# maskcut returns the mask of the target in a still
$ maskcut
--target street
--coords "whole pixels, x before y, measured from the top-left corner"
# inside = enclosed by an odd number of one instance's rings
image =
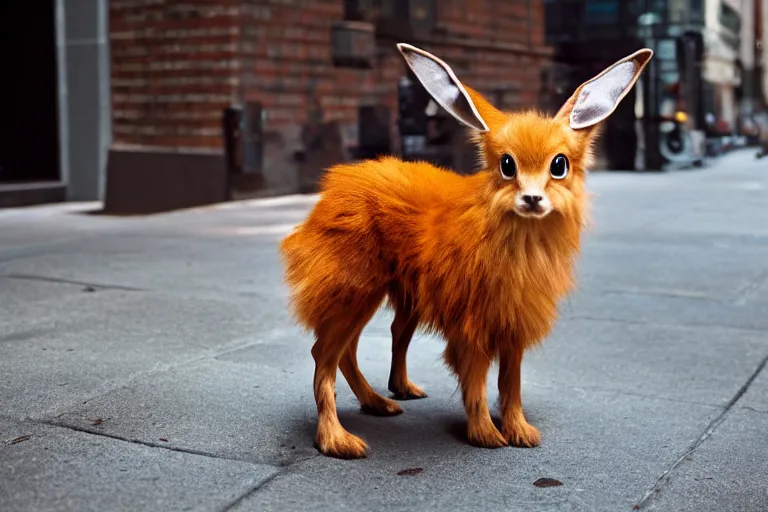
[[[405,414],[389,418],[365,416],[341,374],[336,382],[341,423],[369,444],[369,458],[349,462],[320,456],[313,444],[317,416],[312,391],[312,335],[297,328],[288,313],[277,244],[312,206],[314,196],[291,196],[218,205],[145,217],[109,217],[92,214],[97,204],[72,203],[0,211],[0,508],[3,512],[63,510],[404,511],[524,510],[547,511],[762,511],[768,508],[768,226],[768,162],[743,149],[726,155],[701,169],[646,174],[597,172],[591,175],[594,227],[585,237],[579,268],[580,290],[562,305],[560,322],[552,336],[524,358],[522,396],[526,417],[542,434],[541,447],[488,450],[469,446],[464,437],[466,419],[456,382],[441,363],[442,340],[417,333],[408,354],[409,377],[429,394],[428,399],[400,402]],[[390,311],[381,310],[360,340],[359,365],[373,387],[385,396],[390,362]],[[488,379],[489,402],[496,404],[496,371]],[[533,485],[543,477],[561,485]]]

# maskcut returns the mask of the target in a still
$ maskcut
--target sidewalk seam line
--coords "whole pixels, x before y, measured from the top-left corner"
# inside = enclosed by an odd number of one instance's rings
[[[217,508],[217,512],[227,512],[242,502],[248,497],[256,493],[265,487],[274,480],[283,474],[283,469],[280,469],[265,479],[260,481],[235,498]]]
[[[768,329],[764,329],[751,327],[740,327],[724,325],[695,323],[663,323],[651,321],[604,317],[580,314],[573,314],[569,315],[562,315],[565,320],[578,320],[608,323],[614,323],[639,326],[657,326],[663,328],[702,329],[719,329],[725,331],[732,331],[756,334],[765,334]]]
[[[29,274],[0,274],[0,278],[44,282],[73,285],[74,286],[87,286],[99,289],[109,289],[125,291],[152,291],[147,289],[109,284],[102,284],[90,282],[45,276]]]
[[[249,461],[235,458],[222,456],[202,451],[186,449],[138,440],[118,435],[101,432],[97,432],[84,428],[52,421],[44,420],[36,420],[31,418],[27,420],[36,423],[66,429],[95,436],[104,437],[120,441],[127,442],[153,448],[158,448],[170,451],[193,455],[201,456],[214,459],[245,463],[272,467],[276,468],[280,467],[275,465]]]
[[[725,419],[725,418],[730,411],[746,392],[757,377],[768,364],[768,356],[765,356],[757,367],[737,392],[723,409],[718,416],[712,420],[704,431],[699,437],[657,480],[654,484],[637,504],[637,508],[642,508],[650,502],[659,492],[668,479],[670,474],[678,467],[700,446],[709,438]]]
[[[227,512],[248,498],[254,495],[269,485],[273,481],[282,476],[290,473],[292,467],[303,463],[307,461],[312,460],[321,456],[319,452],[315,454],[316,455],[295,460],[286,464],[279,466],[277,471],[274,474],[255,485],[238,497],[218,509],[218,512]]]
[[[261,341],[250,341],[234,346],[226,349],[227,344],[212,348],[197,356],[186,361],[175,362],[162,365],[151,370],[140,371],[127,377],[124,381],[107,387],[93,394],[64,405],[56,406],[28,419],[33,422],[54,424],[49,417],[58,418],[67,413],[73,407],[77,407],[80,401],[85,398],[81,405],[84,405],[91,401],[121,390],[128,389],[138,381],[145,378],[150,378],[169,374],[186,368],[201,362],[214,360],[221,355],[236,350],[258,345]],[[237,341],[245,338],[237,338],[233,341]],[[221,348],[224,352],[218,352]],[[276,328],[269,331],[274,331]]]

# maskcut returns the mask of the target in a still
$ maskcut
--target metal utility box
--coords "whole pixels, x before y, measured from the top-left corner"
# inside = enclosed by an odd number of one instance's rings
[[[225,108],[223,115],[224,144],[227,168],[229,174],[259,174],[263,172],[264,152],[264,110],[260,102],[249,102],[244,106],[236,105]]]

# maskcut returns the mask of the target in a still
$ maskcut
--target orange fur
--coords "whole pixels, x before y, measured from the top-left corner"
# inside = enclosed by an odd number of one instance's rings
[[[359,334],[380,305],[387,299],[396,313],[392,324],[393,356],[389,385],[396,398],[419,398],[427,395],[408,380],[405,367],[407,347],[416,327],[442,335],[447,342],[444,359],[459,379],[468,420],[468,440],[476,446],[538,446],[539,432],[525,421],[520,394],[520,365],[525,351],[547,337],[556,320],[558,301],[574,289],[574,263],[580,247],[580,234],[587,218],[588,199],[584,180],[591,156],[590,146],[596,130],[571,131],[562,115],[551,118],[535,112],[501,113],[472,89],[467,91],[491,130],[475,136],[484,170],[466,177],[425,163],[407,163],[391,157],[332,167],[323,177],[320,198],[304,222],[282,242],[280,249],[286,268],[286,281],[292,291],[292,309],[298,321],[318,336],[312,352],[316,362],[315,387],[319,421],[316,444],[324,454],[346,458],[364,457],[367,445],[344,429],[337,418],[333,388],[338,365],[366,411],[384,415],[403,412],[397,404],[373,391],[357,368],[355,355]],[[540,185],[552,203],[553,211],[542,219],[519,216],[513,207],[518,191],[529,184]],[[497,359],[500,364],[499,384],[502,414],[501,431],[491,422],[485,388],[488,368]],[[549,179],[549,165],[559,152],[569,156],[570,172],[564,180]],[[503,152],[511,154],[519,165],[516,180],[503,180],[497,166]]]

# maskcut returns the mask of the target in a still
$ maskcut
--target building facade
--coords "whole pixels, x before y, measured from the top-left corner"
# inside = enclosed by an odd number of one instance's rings
[[[742,84],[739,96],[740,102],[740,113],[744,116],[752,116],[766,109],[766,98],[768,98],[768,78],[765,74],[767,53],[763,50],[768,42],[768,35],[764,31],[768,17],[768,0],[742,0],[741,5],[742,34],[739,55],[742,74]]]
[[[723,130],[730,132],[736,131],[739,115],[739,105],[737,99],[737,91],[742,87],[742,64],[740,58],[742,27],[741,9],[742,0],[705,0],[706,12],[704,34],[705,59],[702,75],[706,88],[704,98],[707,113],[712,114]],[[744,39],[749,39],[750,34],[744,33]]]
[[[111,138],[111,127],[108,26],[108,0],[85,0],[74,2],[62,0],[49,0],[45,2],[0,2],[0,55],[9,73],[0,83],[0,111],[4,114],[3,125],[0,129],[0,207],[17,206],[51,201],[96,199],[102,196],[105,182],[104,175],[107,164],[107,153]]]
[[[503,108],[539,107],[541,69],[548,64],[550,52],[544,45],[542,3],[530,0],[488,0],[484,2],[423,0],[210,0],[170,1],[113,0],[110,4],[110,28],[114,143],[110,152],[106,204],[120,210],[133,208],[134,199],[155,176],[166,175],[167,182],[188,188],[156,194],[158,206],[178,191],[180,204],[311,190],[326,166],[367,154],[366,145],[376,145],[379,152],[399,153],[398,114],[398,83],[408,72],[394,44],[407,41],[435,52],[450,63],[463,80],[482,91]],[[222,115],[228,109],[236,141],[222,137]]]
[[[106,212],[139,214],[245,197],[312,191],[322,170],[335,163],[383,153],[401,153],[403,86],[409,73],[394,44],[406,41],[434,52],[449,62],[463,80],[479,90],[504,110],[548,105],[542,98],[542,72],[549,64],[551,52],[544,42],[541,0],[264,0],[87,0],[75,2],[52,0],[45,10],[31,3],[4,2],[0,16],[0,50],[7,59],[23,46],[29,54],[18,58],[20,72],[0,97],[14,113],[15,123],[6,123],[0,148],[0,206],[66,199],[104,200]],[[37,68],[23,63],[41,62]]]
[[[677,128],[670,137],[658,133],[658,125],[679,110],[688,113],[687,130],[699,134],[733,133],[739,128],[740,100],[744,96],[742,50],[755,35],[745,31],[743,18],[749,13],[748,24],[752,22],[753,10],[745,10],[744,0],[545,0],[546,42],[554,47],[555,77],[551,79],[555,89],[566,90],[603,65],[643,46],[651,46],[657,54],[636,89],[635,108],[625,105],[607,124],[604,148],[608,167],[616,169],[633,169],[639,160],[630,156],[644,146],[645,164],[658,169],[666,160],[685,159],[686,139]],[[642,116],[643,130],[637,131],[638,116]]]

